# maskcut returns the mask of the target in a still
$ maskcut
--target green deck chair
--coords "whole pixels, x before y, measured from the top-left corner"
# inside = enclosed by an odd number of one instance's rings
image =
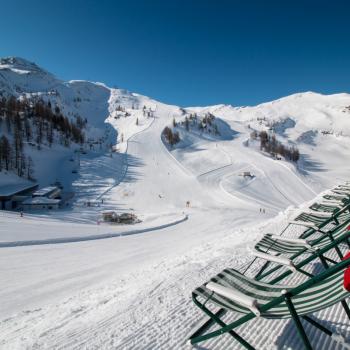
[[[302,223],[307,223],[312,224],[316,227],[318,228],[323,225],[324,225],[325,222],[330,223],[334,222],[335,224],[339,224],[339,216],[337,212],[334,216],[333,214],[328,212],[326,216],[325,214],[322,215],[321,216],[319,212],[313,212],[309,211],[311,212],[305,212],[301,213],[290,223],[294,224],[298,224],[302,225]]]
[[[331,189],[331,191],[337,192],[343,194],[350,196],[350,188],[348,186],[340,185],[338,186],[337,186]]]
[[[326,256],[319,256],[319,250],[333,244],[334,240],[341,239],[342,244],[347,243],[349,248],[350,231],[348,229],[350,219],[347,221],[317,238],[311,240],[288,238],[270,234],[265,234],[264,236],[255,246],[256,253],[252,253],[258,258],[261,258],[267,260],[256,275],[255,278],[260,280],[278,270],[281,266],[266,271],[271,262],[286,266],[293,271],[297,270],[302,273],[310,277],[314,276],[302,269],[296,269],[294,261],[302,255],[307,253],[313,255],[334,264],[338,262]],[[339,258],[342,259],[343,257],[340,247],[337,245],[333,245],[336,252]]]
[[[320,324],[308,315],[331,306],[339,302],[343,305],[350,319],[350,311],[345,300],[350,294],[343,287],[343,275],[344,269],[350,266],[350,258],[327,269],[320,274],[295,287],[286,285],[275,284],[285,277],[285,273],[269,283],[266,283],[252,279],[233,269],[226,269],[206,283],[192,292],[193,303],[211,318],[188,339],[194,344],[228,333],[244,347],[250,350],[255,348],[233,330],[239,326],[257,317],[276,319],[293,318],[302,341],[306,349],[313,349],[300,320],[301,317],[328,335],[332,335],[331,331]],[[241,317],[227,325],[221,319],[223,314],[228,311],[234,312]],[[219,325],[219,329],[203,334],[215,323]],[[209,304],[219,308],[218,312],[209,310]]]
[[[339,211],[342,209],[343,205],[339,203],[335,202],[323,201],[324,202],[320,201],[322,202],[317,202],[311,205],[309,208],[314,211],[319,212],[329,212],[333,214],[334,215]]]
[[[337,201],[345,205],[346,204],[348,204],[350,200],[348,196],[339,194],[338,195],[333,193],[334,194],[328,193],[326,194],[324,194],[323,197],[326,200]]]
[[[332,229],[338,225],[346,221],[350,218],[350,205],[348,204],[339,210],[334,213],[327,212],[328,216],[318,214],[315,212],[302,213],[298,215],[295,219],[289,222],[289,225],[298,225],[303,226],[307,229],[298,237],[305,239],[316,232],[326,233],[329,229],[327,228],[330,224],[334,226]]]

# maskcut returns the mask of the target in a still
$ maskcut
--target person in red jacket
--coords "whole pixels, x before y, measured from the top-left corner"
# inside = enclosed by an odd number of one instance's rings
[[[349,267],[345,270],[344,275],[344,280],[343,284],[345,289],[348,291],[350,291],[350,267]],[[350,251],[344,256],[343,260],[349,259],[350,257]],[[347,228],[348,232],[350,229],[350,224]]]

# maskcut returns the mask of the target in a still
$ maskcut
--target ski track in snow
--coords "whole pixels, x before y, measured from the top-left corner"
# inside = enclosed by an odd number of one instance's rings
[[[97,200],[101,199],[102,198],[109,192],[114,188],[120,184],[124,179],[128,171],[128,163],[126,159],[126,164],[123,163],[122,168],[124,169],[120,178],[116,183],[99,195],[96,199]],[[145,129],[144,129],[136,133],[129,137],[126,141],[126,148],[124,152],[123,153],[127,156],[129,146],[129,142],[131,142],[134,137],[141,133],[142,133],[151,127],[153,123],[155,118],[153,116],[152,121]],[[125,159],[123,156],[123,161],[125,161]]]
[[[89,288],[55,305],[24,312],[20,315],[1,321],[0,328],[6,342],[12,344],[12,349],[17,349],[16,344],[30,348],[76,349],[191,349],[184,341],[194,327],[205,320],[202,313],[192,305],[188,291],[194,288],[226,266],[235,266],[250,262],[245,247],[251,242],[247,241],[236,248],[236,253],[232,255],[228,247],[234,242],[235,236],[230,233],[222,241],[199,246],[183,256],[161,262],[128,277],[128,280],[114,280],[95,289]],[[256,319],[239,328],[238,332],[259,349],[293,349],[300,348],[301,344],[291,321]],[[316,348],[324,350],[332,348],[343,349],[349,348],[345,340],[350,334],[350,329],[337,324],[338,320],[330,318],[328,311],[320,312],[318,317],[330,320],[330,325],[346,344],[336,341],[307,325],[306,329]],[[204,343],[199,349],[241,349],[240,345],[226,335]],[[345,318],[344,312],[338,305],[332,311]],[[134,290],[132,286],[141,282],[142,288]],[[245,230],[238,233],[243,235]],[[211,256],[215,250],[215,257]],[[157,270],[157,277],[153,274]]]
[[[164,223],[164,224],[152,227],[148,227],[143,229],[138,229],[121,232],[102,233],[98,235],[89,235],[87,234],[83,236],[73,237],[68,236],[63,238],[57,238],[41,240],[11,241],[13,242],[0,242],[0,248],[18,247],[25,246],[30,246],[52,244],[57,244],[74,243],[86,241],[90,241],[106,239],[121,237],[138,234],[150,232],[157,230],[163,229],[168,227],[180,224],[189,219],[186,214],[184,217],[179,219],[175,221]]]

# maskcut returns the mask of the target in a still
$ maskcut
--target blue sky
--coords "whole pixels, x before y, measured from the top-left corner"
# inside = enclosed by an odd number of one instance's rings
[[[311,90],[324,93],[350,92],[350,27],[349,23],[350,3],[346,1],[289,1],[181,0],[177,1],[155,0],[134,1],[78,0],[40,1],[0,0],[1,16],[1,27],[0,56],[20,56],[35,62],[63,79],[85,79],[104,82],[108,85],[121,87],[170,103],[186,106],[226,103],[237,105],[252,105],[296,92]]]

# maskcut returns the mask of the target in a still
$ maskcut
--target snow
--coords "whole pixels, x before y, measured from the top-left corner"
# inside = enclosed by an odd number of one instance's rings
[[[32,187],[35,186],[35,183],[14,177],[12,174],[6,174],[2,171],[0,174],[0,196],[10,196],[16,193]]]
[[[22,202],[24,204],[56,204],[60,203],[60,200],[58,199],[53,199],[45,197],[36,197],[32,198],[29,198]]]
[[[45,196],[58,189],[56,186],[47,186],[49,187],[41,188],[33,193],[33,196]]]
[[[350,105],[350,95],[344,94],[326,96],[312,93],[298,94],[257,106],[244,108],[225,105],[187,108],[186,112],[213,113],[225,131],[219,138],[181,129],[181,143],[172,148],[164,143],[161,136],[163,128],[184,117],[182,109],[121,89],[111,89],[103,84],[81,81],[64,82],[26,62],[16,64],[5,62],[0,67],[0,89],[20,96],[24,94],[40,94],[57,102],[68,113],[78,113],[88,120],[90,137],[106,137],[106,144],[115,144],[119,152],[111,154],[109,148],[95,149],[80,155],[80,166],[76,174],[71,171],[79,166],[73,151],[56,148],[32,152],[40,185],[48,185],[57,179],[64,185],[64,190],[76,193],[66,208],[50,212],[44,211],[20,217],[18,212],[0,211],[0,298],[0,347],[8,349],[38,348],[67,349],[187,349],[186,338],[203,317],[190,300],[192,290],[226,267],[246,266],[252,259],[249,251],[264,233],[278,233],[306,206],[321,192],[348,179],[349,135],[349,112],[343,110]],[[253,324],[258,327],[254,336],[251,325],[240,328],[239,332],[260,349],[299,348],[300,344],[291,321],[258,320]],[[302,157],[297,165],[283,160],[275,160],[247,141],[252,129],[265,130],[267,121],[278,126],[280,140],[298,146]],[[142,222],[132,225],[111,225],[101,222],[101,213],[107,210],[135,213]],[[319,314],[336,329],[340,340],[349,336],[350,329],[340,307]],[[317,331],[306,328],[318,349],[345,348],[349,346],[321,336]],[[202,344],[205,349],[239,349],[237,344],[226,336]],[[250,171],[255,177],[245,179],[241,174]],[[28,70],[30,74],[16,73],[15,69]],[[0,185],[7,181],[0,172]],[[321,134],[326,130],[334,134]]]

